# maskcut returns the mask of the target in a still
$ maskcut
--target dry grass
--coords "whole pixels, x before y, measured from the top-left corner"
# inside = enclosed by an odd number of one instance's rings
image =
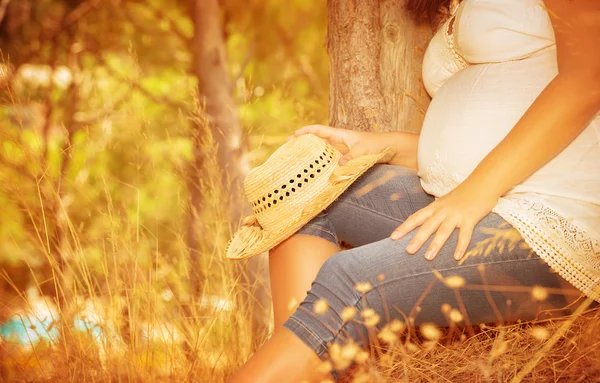
[[[76,181],[94,172],[94,155],[110,150],[105,141],[97,139],[71,147],[59,135],[54,142],[45,141],[29,128],[3,126],[0,133],[0,203],[8,203],[3,218],[17,212],[10,243],[20,259],[0,249],[0,325],[10,320],[25,333],[20,338],[13,332],[0,338],[0,381],[185,381],[220,382],[248,358],[254,344],[264,342],[264,337],[253,332],[261,320],[268,328],[268,310],[248,298],[255,289],[264,291],[264,286],[244,280],[239,267],[221,256],[229,231],[216,175],[203,171],[204,203],[192,229],[203,234],[196,264],[190,263],[185,234],[188,227],[188,200],[186,194],[186,163],[174,155],[165,161],[147,156],[144,169],[151,169],[141,178],[138,164],[122,163],[123,168],[138,168],[138,176],[127,183],[102,169],[93,188]],[[174,226],[158,228],[159,216],[143,219],[144,203],[152,207],[161,197],[153,183],[167,172],[175,180],[168,191],[176,210],[170,213],[181,218],[168,221]],[[92,158],[68,173],[57,169],[74,150],[89,150],[88,156]],[[83,223],[81,211],[70,204],[84,200],[86,213],[96,218]],[[130,129],[140,142],[147,139],[145,131]],[[51,163],[52,156],[36,147],[50,148],[60,160]],[[191,292],[190,280],[202,281],[196,294]],[[215,170],[214,157],[207,156],[206,167]],[[206,141],[205,153],[211,153],[215,146]],[[144,156],[143,147],[127,149]],[[6,102],[17,106],[18,101],[11,99]],[[31,140],[25,142],[25,131]]]
[[[269,310],[249,298],[248,290],[264,288],[260,283],[241,283],[243,274],[221,256],[228,231],[220,211],[208,208],[202,218],[205,244],[196,268],[175,262],[180,258],[160,251],[161,244],[139,219],[139,190],[136,185],[127,185],[138,198],[119,200],[105,188],[106,206],[95,206],[90,212],[103,216],[101,240],[91,244],[80,227],[72,222],[64,193],[57,193],[55,180],[41,174],[36,178],[3,185],[3,192],[18,206],[30,222],[27,240],[35,254],[40,254],[40,264],[16,268],[3,265],[0,279],[5,288],[0,290],[0,319],[28,316],[45,323],[57,333],[51,341],[34,341],[43,330],[39,326],[27,324],[32,341],[23,345],[0,339],[0,381],[97,382],[116,381],[155,382],[180,381],[221,382],[244,363],[264,337],[253,333],[258,315],[266,322]],[[333,359],[324,369],[337,365],[353,365],[346,381],[358,382],[599,382],[600,376],[600,308],[559,320],[478,329],[475,336],[445,335],[435,328],[408,329],[398,322],[390,324],[374,336],[370,352],[363,352],[354,345],[347,345],[332,351]],[[64,265],[57,263],[49,238],[56,226],[62,229]],[[209,207],[222,206],[217,189],[209,180],[203,180],[205,189],[216,191],[209,195]],[[195,273],[204,282],[198,295],[190,294],[189,281]],[[173,228],[181,249],[186,249],[184,227]],[[85,198],[84,190],[73,188],[66,193],[71,198]],[[31,288],[26,292],[20,287],[18,279],[31,279]],[[482,251],[506,243],[497,241],[483,245]],[[365,312],[363,318],[376,324],[379,318]],[[29,166],[39,159],[25,151]],[[0,137],[5,141],[20,145],[17,137]],[[139,255],[152,253],[149,263]],[[118,181],[104,178],[105,185]],[[127,210],[137,212],[131,220]]]
[[[421,332],[413,330],[398,337],[397,343],[389,347],[374,346],[369,359],[353,369],[352,375],[344,378],[348,382],[596,382],[600,381],[600,309],[594,309],[574,318],[563,318],[559,320],[494,327],[479,328],[477,334],[471,337],[459,336],[428,339]],[[554,336],[562,332],[560,328],[564,325],[564,336]],[[573,323],[569,325],[569,319],[573,319]],[[425,333],[432,330],[425,328]]]
[[[191,298],[184,287],[166,286],[160,281],[168,268],[159,254],[154,265],[143,266],[136,264],[136,237],[140,234],[135,224],[124,228],[122,221],[111,234],[115,246],[102,254],[106,267],[92,278],[86,258],[75,252],[64,270],[53,264],[49,272],[71,290],[61,290],[56,296],[38,297],[34,289],[27,294],[4,296],[2,304],[5,314],[35,312],[40,317],[51,315],[61,335],[53,344],[43,342],[27,347],[13,345],[8,342],[0,343],[0,377],[5,381],[172,381],[221,382],[244,362],[252,352],[252,325],[249,319],[254,309],[253,303],[240,300],[239,279],[230,263],[221,259],[222,243],[205,255],[201,272],[208,282],[198,299]],[[392,323],[374,337],[370,353],[361,352],[353,345],[341,347],[331,364],[355,365],[345,380],[352,382],[598,382],[600,378],[600,308],[559,320],[478,328],[474,337],[457,334],[448,337],[436,328],[407,329],[402,323]],[[87,331],[74,330],[73,317],[86,323]],[[224,298],[227,303],[211,302],[211,296]],[[54,303],[64,297],[68,303],[60,307]],[[180,275],[185,280],[191,271],[184,268]],[[372,313],[363,313],[365,322],[371,320]],[[11,276],[4,272],[4,281],[11,281]],[[357,286],[357,289],[369,290],[371,286]]]

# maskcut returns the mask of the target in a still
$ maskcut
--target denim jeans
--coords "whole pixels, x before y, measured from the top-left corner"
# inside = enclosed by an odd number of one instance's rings
[[[351,340],[364,346],[368,341],[368,330],[360,313],[370,307],[380,319],[377,327],[381,328],[388,321],[398,319],[409,325],[418,325],[428,321],[440,326],[492,323],[541,318],[566,306],[565,296],[561,294],[564,281],[545,264],[526,244],[516,230],[499,216],[493,213],[483,218],[475,228],[469,249],[461,261],[454,260],[453,255],[457,242],[457,229],[432,262],[425,260],[424,254],[431,239],[414,255],[407,254],[405,249],[416,230],[396,242],[388,238],[392,231],[413,213],[434,201],[434,197],[424,192],[415,171],[390,165],[377,165],[365,173],[333,204],[301,229],[297,234],[317,236],[337,244],[340,240],[353,247],[330,257],[321,268],[304,300],[284,324],[323,359],[331,343]],[[349,307],[357,312],[352,320],[344,320],[342,311]],[[315,302],[325,300],[328,305],[322,305],[315,311]]]

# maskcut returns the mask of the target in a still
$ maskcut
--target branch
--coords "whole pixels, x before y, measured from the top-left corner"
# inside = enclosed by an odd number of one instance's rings
[[[76,22],[82,18],[93,9],[99,5],[102,0],[90,0],[89,2],[85,2],[80,4],[67,15],[61,24],[61,29],[65,29],[72,25]]]
[[[97,113],[86,118],[78,118],[77,121],[78,123],[86,125],[90,125],[108,117],[121,106],[130,99],[133,93],[134,89],[131,87],[129,87],[125,94],[115,102],[113,102],[111,106]]]
[[[147,98],[154,102],[158,104],[164,104],[168,105],[173,108],[178,109],[187,109],[187,106],[185,104],[175,101],[159,96],[153,94],[142,86],[139,82],[128,79],[124,77],[115,71],[111,66],[104,58],[100,52],[94,53],[100,64],[105,67],[108,73],[113,77],[122,82],[128,83],[131,87],[139,92]]]
[[[58,28],[51,32],[45,39],[41,39],[37,49],[28,53],[21,62],[28,62],[44,48],[43,41],[54,41],[60,33],[80,20],[91,11],[99,5],[102,0],[90,0],[90,1],[82,3],[70,12],[61,22]]]
[[[130,22],[142,33],[154,37],[158,36],[157,30],[154,30],[145,26],[146,22],[139,22],[135,16],[135,12],[134,12],[126,7],[124,13],[121,8],[117,8],[117,10],[124,18]],[[173,27],[171,21],[169,21],[169,28],[168,32],[173,34],[180,39],[186,45],[190,44],[191,39],[187,37],[180,31]],[[156,19],[156,13],[152,9],[146,8],[153,12],[153,18]]]
[[[245,71],[251,60],[253,56],[254,48],[254,43],[251,43],[245,58],[237,74],[232,77],[231,86],[230,92],[231,90],[232,92],[235,88],[236,84],[239,79],[243,77]]]
[[[280,36],[284,43],[283,45],[285,50],[287,51],[288,55],[295,63],[298,67],[300,72],[307,81],[310,86],[314,89],[317,94],[322,96],[326,95],[321,84],[318,79],[313,72],[307,69],[307,66],[293,50],[292,43],[293,45],[293,39],[288,33],[287,29],[280,24],[276,23],[275,27],[279,36]]]
[[[177,26],[175,22],[166,16],[161,9],[156,8],[152,6],[151,2],[147,2],[148,7],[153,13],[156,19],[161,20],[166,20],[168,24],[168,29],[180,38],[184,42],[188,44],[191,43],[192,39],[191,37],[186,36],[184,32]]]
[[[10,3],[11,0],[1,0],[0,3],[0,24],[1,24],[6,14],[6,12],[7,8]]]

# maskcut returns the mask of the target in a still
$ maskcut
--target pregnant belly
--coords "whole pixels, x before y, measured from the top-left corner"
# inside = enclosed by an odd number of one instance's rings
[[[557,73],[555,54],[555,50],[549,50],[523,60],[500,63],[473,65],[452,76],[440,89],[432,101],[426,114],[420,138],[418,154],[419,173],[424,189],[431,194],[438,196],[446,194],[466,178],[486,155],[506,136],[545,87]]]

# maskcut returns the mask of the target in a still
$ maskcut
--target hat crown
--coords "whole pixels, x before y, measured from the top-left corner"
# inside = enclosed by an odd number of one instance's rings
[[[307,134],[293,138],[280,147],[261,165],[251,170],[244,181],[244,188],[247,199],[259,224],[266,230],[275,230],[291,216],[301,214],[303,208],[310,200],[318,195],[327,185],[331,174],[341,155],[337,150],[322,139],[312,134]]]

